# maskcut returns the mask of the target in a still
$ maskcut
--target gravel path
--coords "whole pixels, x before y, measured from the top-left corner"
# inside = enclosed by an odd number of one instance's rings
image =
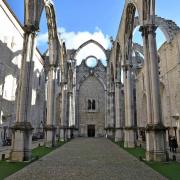
[[[52,180],[122,180],[158,180],[165,179],[165,178],[132,156],[107,139],[101,138],[76,138],[71,141],[63,146],[52,152],[46,156],[31,164],[20,171],[5,179],[12,180],[43,180],[47,179]]]

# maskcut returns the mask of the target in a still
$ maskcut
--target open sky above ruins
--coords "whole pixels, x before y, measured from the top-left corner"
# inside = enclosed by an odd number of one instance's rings
[[[111,46],[110,39],[109,41],[111,35],[115,39],[120,21],[121,16],[123,9],[124,4],[125,0],[54,0],[58,28],[61,33],[61,38],[66,41],[66,45],[69,49],[73,48],[77,48],[84,42],[90,39],[94,39],[101,43],[105,48],[109,48]],[[180,7],[180,0],[174,0],[170,1],[166,0],[156,0],[156,15],[175,21],[180,27],[180,17],[179,13]],[[38,38],[38,46],[42,54],[47,48],[47,28],[45,15],[44,11],[41,20],[40,30]],[[10,6],[22,24],[23,24],[24,6],[24,0],[7,0]],[[102,59],[104,58],[101,51],[94,47],[92,47],[96,45],[91,45],[91,48],[87,47],[87,50],[84,51],[81,56],[86,56],[83,54],[91,53],[90,50],[91,49],[97,53],[97,57]],[[165,41],[163,34],[158,29],[157,35],[157,39],[158,47]],[[136,29],[134,41],[141,43],[140,33]]]

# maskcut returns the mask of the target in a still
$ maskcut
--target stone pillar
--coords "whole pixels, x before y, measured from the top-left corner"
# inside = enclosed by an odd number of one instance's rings
[[[67,84],[64,83],[62,86],[62,106],[61,117],[61,121],[60,136],[60,141],[66,141],[66,136],[67,120]]]
[[[70,92],[68,94],[68,100],[69,102],[68,105],[69,103],[68,110],[69,108],[68,113],[68,117],[69,127],[70,127],[74,126],[75,122],[74,124],[73,115],[73,94],[74,93]]]
[[[105,122],[106,135],[110,134],[108,133],[110,125],[110,71],[109,73],[110,69],[109,65],[110,67],[109,62],[108,60],[107,71],[107,85],[106,98],[105,96],[106,100],[106,124]]]
[[[135,147],[135,140],[134,123],[134,116],[133,99],[132,87],[131,76],[132,71],[131,68],[132,68],[130,64],[127,64],[125,68],[126,73],[125,74],[125,78],[126,84],[125,82],[126,89],[125,94],[126,98],[125,103],[125,115],[126,113],[125,120],[125,126],[124,143],[124,147],[128,148],[132,148]]]
[[[166,159],[165,156],[165,129],[162,124],[161,99],[160,101],[160,86],[158,68],[158,58],[156,44],[156,39],[155,35],[156,27],[153,25],[146,25],[148,26],[141,27],[142,35],[143,36],[144,50],[146,78],[147,110],[147,114],[148,120],[147,118],[146,139],[146,158],[148,161],[152,160],[159,161],[163,161]]]
[[[31,160],[32,142],[32,131],[33,129],[30,121],[28,121],[28,115],[31,107],[31,103],[32,79],[31,75],[32,76],[31,72],[33,67],[32,62],[32,61],[34,50],[35,32],[32,27],[29,27],[25,28],[24,38],[23,51],[22,61],[20,73],[20,77],[18,87],[17,105],[16,118],[16,122],[14,126],[12,128],[12,149],[10,155],[10,159],[13,161],[27,161]]]
[[[77,136],[81,135],[80,134],[80,129],[79,114],[79,90],[76,90],[76,95],[75,100],[76,98],[75,105],[76,105],[75,108],[75,119],[76,117],[75,122],[76,126],[75,127],[76,131],[75,131]]]
[[[45,137],[45,144],[47,147],[51,147],[55,146],[56,142],[56,115],[55,117],[56,107],[55,90],[55,85],[56,69],[55,65],[49,65],[48,74],[47,91],[47,121],[45,127],[46,136]]]
[[[107,96],[107,90],[105,90],[105,130],[107,128],[108,122],[108,116],[107,113],[108,115],[107,107],[107,102],[108,104],[107,99],[108,94]]]
[[[121,82],[119,81],[115,83],[115,142],[118,142],[123,141],[123,132],[122,121],[121,106]]]
[[[162,117],[161,104],[160,89],[160,85],[158,67],[158,57],[156,43],[156,34],[155,32],[157,27],[156,27],[153,25],[149,25],[148,30],[149,49],[149,53],[151,74],[151,84],[152,102],[152,106],[153,118],[154,128],[153,126],[154,132],[154,141],[157,143],[154,143],[154,149],[153,156],[153,160],[160,161],[165,161],[166,159],[165,153],[166,149],[165,142],[165,129],[162,123]],[[149,129],[151,130],[151,126]]]
[[[68,116],[67,127],[68,125],[67,134],[67,139],[71,139],[71,131],[73,131],[74,124],[73,119],[73,100],[72,102],[73,98],[73,94],[72,91],[69,91],[68,94],[68,111],[67,112]]]
[[[114,138],[114,125],[115,115],[114,100],[114,91],[111,90],[110,94],[109,92],[110,97],[108,98],[110,98],[110,102],[109,106],[110,110],[110,117],[108,127],[108,136]]]
[[[146,92],[147,106],[147,127],[148,127],[152,126],[153,122],[152,121],[152,109],[151,92],[151,85],[150,80],[151,74],[150,69],[149,54],[148,50],[149,46],[148,41],[148,37],[147,28],[143,27],[141,27],[140,30],[142,32],[143,44],[144,57],[145,75],[145,83],[146,89],[145,87]],[[151,152],[153,152],[154,147],[153,142],[154,141],[153,136],[153,132],[151,131],[146,131],[146,158],[147,160],[151,160],[150,156]]]

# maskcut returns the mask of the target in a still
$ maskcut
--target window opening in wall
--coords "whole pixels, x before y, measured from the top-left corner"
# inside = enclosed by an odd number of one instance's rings
[[[88,110],[91,110],[91,100],[88,100]]]
[[[88,99],[88,110],[92,110],[95,111],[96,109],[96,103],[95,99]]]
[[[95,110],[96,108],[95,100],[93,98],[92,103],[92,110]]]

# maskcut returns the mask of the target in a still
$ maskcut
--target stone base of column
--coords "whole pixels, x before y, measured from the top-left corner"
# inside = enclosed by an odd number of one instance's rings
[[[107,128],[106,131],[106,136],[109,138],[114,139],[114,128]]]
[[[53,125],[46,125],[44,129],[45,129],[45,146],[48,147],[54,147],[56,144],[56,127]]]
[[[134,128],[130,127],[126,127],[124,133],[124,147],[127,148],[134,148],[136,146],[135,141],[135,133]]]
[[[80,136],[79,135],[79,129],[75,128],[73,130],[73,138]]]
[[[116,128],[115,131],[115,142],[119,142],[123,141],[123,128]]]
[[[14,126],[12,128],[12,149],[10,153],[10,160],[13,161],[30,161],[32,157],[32,131],[33,129],[30,122],[16,122]]]
[[[66,138],[65,137],[65,129],[64,128],[60,128],[60,141],[63,142],[64,142]]]
[[[146,160],[149,161],[166,161],[166,144],[165,140],[166,136],[165,129],[163,125],[148,125],[146,129],[146,141],[147,139],[146,148]]]
[[[67,130],[67,139],[71,139],[71,129],[69,127]]]

